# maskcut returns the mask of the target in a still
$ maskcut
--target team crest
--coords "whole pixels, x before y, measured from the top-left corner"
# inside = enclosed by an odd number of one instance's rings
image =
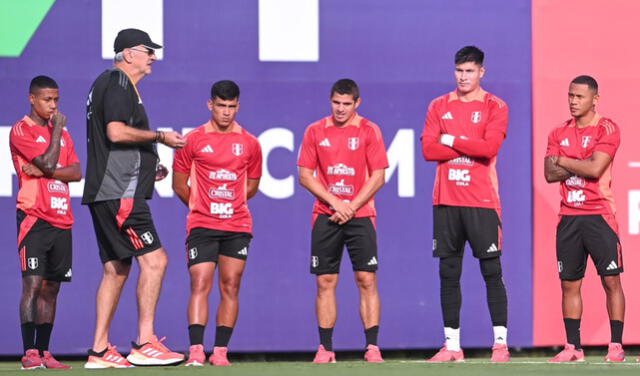
[[[150,245],[153,243],[154,239],[153,235],[148,231],[144,233],[140,236],[140,237],[145,244]]]
[[[197,246],[192,248],[188,250],[188,255],[189,259],[193,260],[197,258],[198,254]]]
[[[38,258],[36,257],[31,257],[27,259],[27,264],[29,268],[33,270],[37,269],[39,264],[38,262]]]
[[[318,256],[312,256],[311,263],[312,267],[315,268],[319,266],[319,260]]]
[[[232,152],[235,156],[239,156],[243,154],[243,144],[237,143],[233,143],[232,146]]]
[[[475,111],[471,113],[471,122],[475,124],[479,123],[481,121],[482,117],[482,113],[479,111]]]
[[[582,139],[582,146],[583,148],[587,148],[590,141],[592,137],[590,136],[583,136]]]
[[[348,138],[348,149],[351,150],[357,150],[359,147],[359,138],[357,137],[352,137]]]

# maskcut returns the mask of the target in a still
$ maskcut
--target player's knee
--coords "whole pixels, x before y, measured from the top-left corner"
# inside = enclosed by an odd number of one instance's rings
[[[237,297],[239,292],[240,286],[240,278],[229,278],[223,281],[220,281],[220,285],[221,295],[226,298],[233,298]]]
[[[491,281],[500,280],[502,277],[502,271],[500,259],[499,257],[494,257],[487,259],[481,259],[480,261],[481,273],[485,281]]]
[[[212,288],[213,282],[213,278],[208,278],[204,276],[192,276],[191,281],[191,288],[192,294],[209,294]]]
[[[320,275],[317,277],[317,281],[318,293],[324,293],[334,291],[337,285],[337,281],[338,279],[337,274],[326,274],[324,275]]]
[[[139,264],[142,272],[164,273],[168,264],[168,258],[166,254],[163,249],[161,249],[156,251],[148,253],[142,256],[138,257]]]
[[[55,299],[57,296],[60,290],[61,283],[57,281],[44,281],[42,284],[42,288],[40,294],[44,297],[50,299]]]
[[[38,276],[27,276],[23,278],[22,284],[23,290],[23,295],[34,296],[38,296],[41,290],[42,286],[42,277]]]
[[[439,273],[441,281],[445,284],[455,283],[459,283],[460,278],[462,270],[462,259],[459,257],[447,257],[440,259],[439,268]]]
[[[602,284],[604,288],[607,293],[614,293],[620,291],[622,291],[622,287],[619,275],[614,275],[616,276],[606,276],[602,277]]]
[[[370,291],[374,291],[376,288],[376,278],[375,273],[367,272],[356,272],[356,282],[360,290]]]

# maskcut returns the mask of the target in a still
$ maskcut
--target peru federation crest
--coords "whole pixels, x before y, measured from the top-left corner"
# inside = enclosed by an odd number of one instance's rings
[[[471,113],[471,122],[475,124],[479,123],[481,121],[482,117],[482,113],[479,111],[475,111]]]
[[[233,143],[232,146],[232,152],[235,156],[239,156],[243,154],[243,144],[237,143]]]
[[[357,150],[359,147],[359,138],[357,137],[352,137],[348,138],[348,149],[351,150]]]
[[[27,259],[27,264],[30,269],[33,270],[37,269],[39,264],[38,262],[38,258],[36,257],[31,257]]]

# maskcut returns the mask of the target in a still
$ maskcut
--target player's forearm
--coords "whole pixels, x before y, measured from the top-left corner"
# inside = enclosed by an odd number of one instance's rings
[[[159,132],[148,130],[143,130],[137,129],[120,122],[110,122],[107,126],[107,136],[111,142],[115,143],[136,144],[140,144],[158,142],[163,142],[163,132]]]
[[[52,178],[56,170],[56,168],[59,158],[61,144],[62,126],[54,126],[53,129],[49,145],[45,153],[33,159],[32,163],[42,171],[45,177]]]
[[[591,158],[583,160],[581,160],[565,157],[558,157],[557,165],[567,170],[571,173],[579,176],[585,178],[592,178],[596,179],[600,177],[604,171],[604,168],[603,168]]]
[[[301,173],[299,179],[299,184],[309,191],[313,195],[320,200],[325,202],[334,207],[334,203],[337,199],[339,202],[339,198],[327,191],[320,181],[311,174],[305,174]]]
[[[453,146],[454,150],[464,155],[475,158],[484,158],[489,159],[494,157],[497,155],[502,142],[503,141],[500,139],[478,140],[466,139],[456,137]]]
[[[462,155],[453,149],[449,147],[433,141],[425,141],[423,138],[422,147],[423,155],[426,161],[446,161],[460,157]]]
[[[247,182],[247,200],[251,199],[252,198],[257,194],[259,186],[260,179],[248,179]]]
[[[557,156],[551,156],[545,157],[544,164],[544,172],[545,178],[548,183],[552,183],[565,180],[572,176],[570,172],[556,164],[557,160]]]
[[[74,182],[82,180],[82,174],[81,169],[79,164],[75,164],[66,167],[54,169],[56,170],[54,172],[51,178],[65,182]]]
[[[365,182],[362,187],[360,191],[357,195],[351,202],[351,207],[356,211],[358,210],[369,201],[384,184],[385,182],[385,170],[375,170],[372,174]]]

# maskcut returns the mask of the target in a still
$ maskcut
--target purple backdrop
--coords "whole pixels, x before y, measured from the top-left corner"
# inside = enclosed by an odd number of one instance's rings
[[[194,0],[187,5],[169,0],[164,2],[164,60],[154,64],[154,72],[139,85],[153,127],[170,127],[177,130],[200,125],[210,117],[205,104],[211,84],[218,79],[234,79],[243,91],[238,121],[257,136],[274,127],[293,131],[295,151],[278,148],[268,155],[268,172],[278,180],[296,174],[295,159],[306,125],[329,113],[328,90],[337,78],[350,77],[360,83],[363,101],[359,112],[380,125],[388,147],[400,129],[412,130],[415,162],[415,197],[399,197],[397,170],[377,196],[380,264],[379,281],[382,302],[381,347],[391,349],[440,347],[442,340],[437,264],[431,256],[431,197],[435,164],[422,161],[419,140],[428,101],[453,88],[453,53],[464,44],[476,44],[487,52],[484,87],[504,99],[511,108],[509,134],[499,155],[504,228],[504,269],[509,298],[511,346],[532,346],[531,253],[531,42],[529,1],[435,1],[409,0],[401,2],[356,0],[348,2],[328,0],[320,1],[320,61],[309,63],[259,62],[258,55],[258,4],[252,0],[221,2]],[[294,196],[277,200],[260,193],[250,204],[255,220],[255,234],[242,287],[240,317],[230,345],[233,351],[260,351],[313,350],[318,343],[314,308],[315,280],[308,272],[312,197],[296,183]],[[41,73],[54,77],[61,86],[61,109],[68,115],[70,129],[85,170],[85,100],[91,82],[112,63],[101,58],[101,11],[99,3],[57,0],[20,58],[0,58],[0,125],[9,126],[29,111],[26,92],[30,78]],[[95,294],[102,273],[89,212],[75,197],[72,204],[75,215],[73,283],[64,285],[59,298],[58,315],[51,348],[58,353],[82,353],[92,344]],[[171,348],[188,349],[186,310],[189,287],[184,251],[186,208],[176,199],[156,197],[150,203],[162,241],[171,256],[156,323],[158,335],[167,335]],[[16,180],[13,176],[13,197],[0,197],[0,208],[5,218],[0,237],[6,246],[4,260],[0,265],[3,307],[0,311],[0,355],[21,352],[18,312],[20,277],[16,246],[15,213]],[[485,292],[477,261],[467,253],[463,278],[462,345],[468,347],[489,347],[492,337]],[[364,339],[358,312],[358,298],[349,263],[345,258],[339,288],[339,317],[333,341],[337,349],[362,349]],[[111,330],[111,343],[126,347],[136,337],[135,274],[131,275]],[[213,344],[212,324],[206,334],[206,347]],[[214,294],[211,321],[213,325],[218,296]],[[8,154],[8,136],[1,148]]]

